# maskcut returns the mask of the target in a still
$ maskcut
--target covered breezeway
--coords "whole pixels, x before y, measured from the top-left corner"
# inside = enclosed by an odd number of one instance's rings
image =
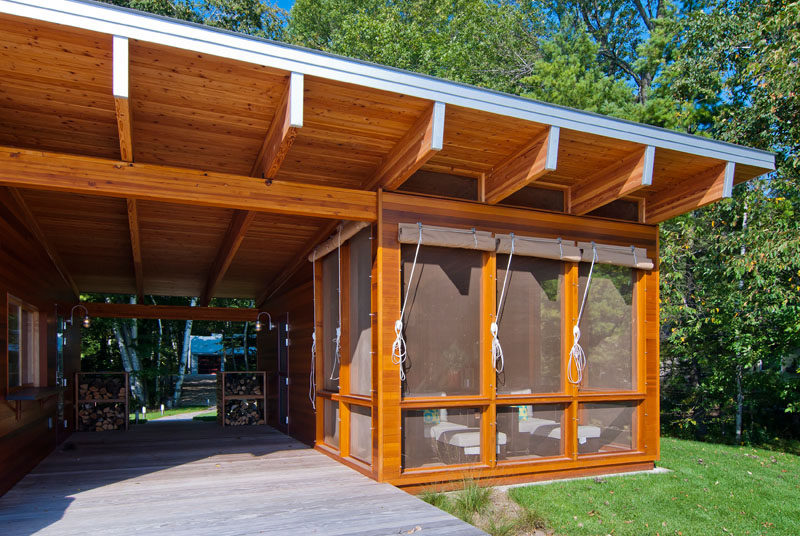
[[[221,428],[209,422],[173,421],[160,423],[156,420],[123,433],[75,433],[0,500],[0,525],[5,536],[39,535],[82,536],[91,534],[148,536],[212,534],[223,535],[264,534],[373,535],[396,534],[445,535],[469,535],[483,532],[390,485],[378,483],[295,440],[268,427]]]

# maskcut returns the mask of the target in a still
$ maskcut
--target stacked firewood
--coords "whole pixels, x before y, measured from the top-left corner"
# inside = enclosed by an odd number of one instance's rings
[[[265,420],[262,402],[257,400],[228,400],[225,405],[224,418],[224,426],[265,425]]]
[[[126,389],[124,380],[122,376],[102,375],[91,377],[82,377],[79,385],[78,396],[78,400],[99,400],[124,399],[126,394]]]
[[[258,396],[262,395],[262,382],[263,376],[260,374],[238,373],[228,373],[225,382],[225,396],[246,395],[254,395]]]
[[[125,426],[125,420],[127,417],[124,403],[84,403],[79,405],[78,418],[78,431],[106,431],[123,429]]]

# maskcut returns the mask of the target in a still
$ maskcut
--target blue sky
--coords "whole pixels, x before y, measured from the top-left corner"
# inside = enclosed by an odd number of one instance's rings
[[[275,0],[275,4],[277,4],[279,8],[280,7],[288,11],[290,10],[295,1],[296,0]]]

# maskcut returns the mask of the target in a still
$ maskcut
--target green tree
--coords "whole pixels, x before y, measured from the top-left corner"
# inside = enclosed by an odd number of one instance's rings
[[[520,65],[532,62],[537,52],[538,36],[543,27],[539,10],[523,8],[517,3],[504,0],[493,2],[482,0],[405,0],[389,1],[367,0],[352,2],[337,0],[299,0],[292,9],[287,31],[290,41],[301,45],[360,59],[457,81],[505,91],[520,93],[519,79],[527,73]]]

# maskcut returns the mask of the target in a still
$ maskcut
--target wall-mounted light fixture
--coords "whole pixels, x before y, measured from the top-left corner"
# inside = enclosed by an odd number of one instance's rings
[[[73,325],[74,314],[77,309],[82,309],[84,313],[82,324],[83,328],[89,328],[91,324],[91,320],[88,314],[88,311],[86,307],[80,304],[73,306],[70,312],[69,316],[65,319],[65,323],[71,326]]]
[[[257,319],[255,325],[255,332],[261,332],[264,326],[260,319],[265,314],[268,318],[268,322],[267,327],[270,332],[274,327],[274,325],[272,321],[271,316],[268,312],[262,311],[257,315]]]

